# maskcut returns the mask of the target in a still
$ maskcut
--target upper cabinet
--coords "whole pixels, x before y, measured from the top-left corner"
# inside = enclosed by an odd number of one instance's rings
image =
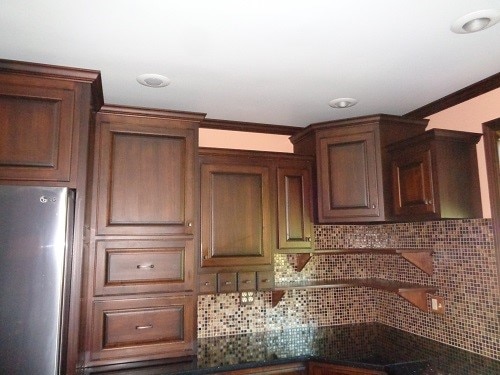
[[[98,136],[97,140],[98,158],[98,167],[97,182],[98,187],[97,208],[97,235],[148,235],[193,234],[193,227],[196,223],[195,192],[195,178],[197,147],[197,126],[203,115],[147,110],[127,110],[122,108],[106,106],[98,114]]]
[[[384,221],[392,217],[391,181],[391,168],[389,155],[385,148],[388,144],[423,133],[427,124],[427,120],[410,120],[395,116],[383,115],[370,116],[313,124],[291,138],[296,153],[316,156],[317,177],[316,182],[317,201],[316,220],[321,223]]]
[[[421,135],[388,146],[391,156],[394,215],[399,219],[410,220],[452,218],[476,218],[482,216],[476,146],[482,134],[437,129],[432,129]]]
[[[216,267],[226,270],[259,270],[268,269],[272,263],[272,252],[276,250],[287,252],[308,251],[312,248],[311,179],[311,162],[310,158],[287,154],[263,152],[212,149],[200,149],[201,197],[201,267]]]
[[[38,184],[50,184],[56,186],[76,187],[79,167],[84,167],[80,172],[81,178],[85,178],[86,155],[92,111],[97,111],[103,103],[100,72],[94,71],[25,63],[5,60],[0,61],[0,179],[9,181],[34,181]]]

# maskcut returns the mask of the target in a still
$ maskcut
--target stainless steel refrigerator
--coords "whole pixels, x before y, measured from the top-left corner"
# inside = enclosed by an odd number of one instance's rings
[[[74,192],[65,188],[14,186],[1,185],[0,190],[0,374],[46,375],[57,374],[64,370],[61,364],[65,356],[65,332],[69,286],[68,282],[73,225],[74,203]]]

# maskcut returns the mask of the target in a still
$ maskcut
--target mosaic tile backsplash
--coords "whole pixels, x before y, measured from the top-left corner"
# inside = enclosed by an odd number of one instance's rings
[[[240,306],[238,293],[198,296],[198,334],[200,338],[279,330],[304,327],[315,327],[368,322],[378,322],[426,337],[495,359],[500,359],[500,304],[498,291],[493,231],[490,219],[472,219],[411,223],[364,225],[323,225],[315,227],[316,250],[346,248],[430,248],[434,250],[434,274],[430,277],[397,255],[352,254],[348,255],[325,255],[313,257],[301,272],[296,272],[293,267],[295,255],[275,254],[275,277],[277,282],[373,277],[438,286],[438,295],[445,297],[446,315],[440,315],[422,312],[405,300],[396,295],[363,287],[299,290],[288,291],[276,307],[271,307],[271,292],[258,292],[255,303],[250,306]]]

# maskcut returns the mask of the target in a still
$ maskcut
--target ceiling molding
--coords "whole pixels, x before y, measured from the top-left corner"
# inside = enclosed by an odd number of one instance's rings
[[[441,111],[471,99],[500,87],[500,73],[498,73],[466,87],[430,103],[405,114],[403,117],[414,119],[422,119]]]
[[[234,121],[215,119],[205,119],[200,123],[200,128],[205,128],[227,130],[236,131],[251,132],[271,134],[286,135],[293,135],[304,129],[300,127],[280,125],[267,124],[247,122]]]

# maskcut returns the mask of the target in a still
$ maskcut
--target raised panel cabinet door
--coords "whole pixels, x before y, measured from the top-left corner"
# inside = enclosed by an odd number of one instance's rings
[[[230,375],[307,375],[307,364],[300,362],[298,363],[282,364],[278,365],[274,365],[252,368],[243,369],[223,372],[219,374]]]
[[[429,149],[405,153],[395,155],[392,161],[393,202],[395,216],[415,214],[428,214],[436,212],[434,195],[433,190],[432,165],[431,149]]]
[[[91,347],[90,360],[104,362],[108,361],[125,362],[137,361],[141,359],[175,357],[190,355],[194,354],[194,319],[195,297],[190,295],[180,295],[169,297],[97,301],[93,302],[93,313]]]
[[[270,172],[268,167],[251,165],[201,164],[201,199],[202,267],[216,267],[262,265],[271,265],[271,240]]]
[[[317,158],[318,170],[318,221],[323,222],[345,219],[344,221],[374,218],[380,217],[379,198],[379,189],[378,182],[376,137],[375,130],[353,134],[343,134],[335,135],[330,131],[327,136],[318,138],[318,145],[319,153]]]
[[[193,129],[173,128],[166,126],[151,126],[134,123],[120,123],[100,122],[98,174],[97,234],[136,235],[193,234],[194,206],[195,135]]]
[[[194,247],[193,240],[173,239],[165,240],[97,240],[95,244],[96,252],[95,295],[101,296],[106,295],[169,292],[194,291],[195,268],[194,263]]]
[[[313,241],[312,236],[313,232],[312,213],[312,203],[311,176],[310,169],[306,168],[286,168],[278,167],[277,173],[278,199],[278,248],[281,250],[311,250],[313,246]]]
[[[0,76],[0,179],[17,180],[59,181],[66,182],[70,181],[71,173],[71,163],[72,141],[74,129],[74,118],[75,94],[73,90],[68,87],[64,88],[31,86],[28,79],[24,85],[3,83]]]

